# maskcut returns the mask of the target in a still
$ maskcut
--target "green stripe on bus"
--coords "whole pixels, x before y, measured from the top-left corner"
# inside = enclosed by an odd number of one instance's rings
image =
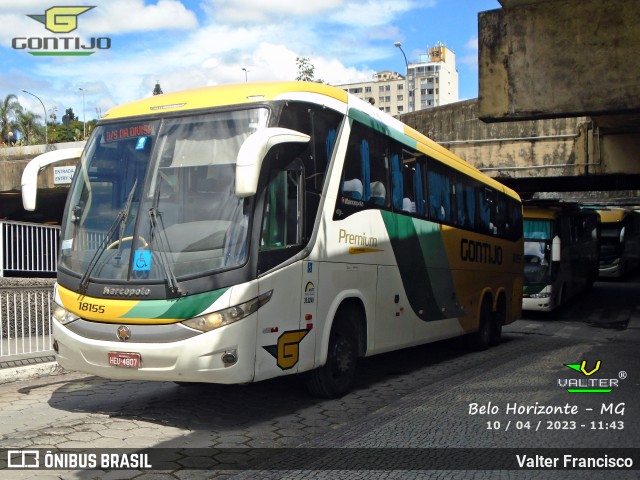
[[[462,315],[463,311],[458,305],[452,276],[449,267],[446,253],[439,225],[435,223],[381,210],[382,216],[398,266],[404,288],[410,304],[416,315],[423,320],[428,321],[444,319]]]
[[[364,112],[355,108],[350,108],[348,114],[350,118],[364,125],[368,126],[374,130],[384,134],[401,143],[411,148],[417,149],[417,141],[403,132],[393,128],[375,118],[370,116]]]
[[[227,287],[213,291],[169,300],[155,300],[141,301],[121,318],[141,318],[174,319],[187,319],[199,315],[216,301],[229,289]]]

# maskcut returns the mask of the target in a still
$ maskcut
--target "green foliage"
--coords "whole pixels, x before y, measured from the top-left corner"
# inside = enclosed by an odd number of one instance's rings
[[[325,82],[321,79],[315,79],[315,66],[313,65],[308,57],[296,57],[296,65],[298,70],[298,74],[296,78],[297,81],[303,81],[323,83]]]
[[[0,104],[0,142],[7,142],[9,136],[9,132],[13,130],[17,127],[17,117],[23,110],[22,106],[19,103],[15,94],[8,94]]]
[[[10,132],[20,131],[21,137],[19,143],[25,145],[44,144],[46,135],[49,143],[55,143],[86,140],[83,136],[83,123],[75,114],[72,108],[66,108],[65,113],[70,119],[69,128],[61,122],[62,118],[56,114],[58,110],[54,107],[49,110],[49,116],[47,120],[47,130],[45,136],[45,126],[41,115],[24,109],[19,103],[16,95],[8,94],[0,103],[0,145],[7,145]],[[86,130],[87,138],[96,124],[97,119],[86,122]]]

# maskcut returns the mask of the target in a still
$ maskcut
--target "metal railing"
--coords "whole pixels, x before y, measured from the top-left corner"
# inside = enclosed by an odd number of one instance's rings
[[[0,287],[0,360],[4,357],[25,355],[43,352],[51,353],[53,349],[51,331],[51,318],[53,291],[53,287],[11,287]]]
[[[0,278],[9,274],[17,275],[24,274],[55,274],[57,266],[58,245],[60,232],[60,226],[54,226],[2,220],[0,224]]]

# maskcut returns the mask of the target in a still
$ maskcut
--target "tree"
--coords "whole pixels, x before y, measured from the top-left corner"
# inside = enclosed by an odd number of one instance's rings
[[[154,96],[157,95],[163,94],[163,92],[160,85],[158,81],[157,82],[154,88],[153,93]]]
[[[298,74],[296,78],[297,81],[301,81],[318,82],[323,83],[323,81],[314,78],[315,68],[308,57],[296,57],[296,63],[298,71]]]
[[[36,142],[36,138],[40,130],[36,124],[36,121],[40,119],[40,116],[30,111],[20,111],[17,116],[17,126],[19,130],[22,134],[24,138],[24,142],[27,144],[33,144]]]
[[[16,95],[12,94],[8,94],[0,104],[0,133],[3,141],[7,141],[9,137],[9,133],[14,126],[16,117],[23,109],[17,99]]]
[[[67,108],[65,112],[71,122],[72,121],[77,120],[77,119],[74,113],[73,112],[72,108]]]

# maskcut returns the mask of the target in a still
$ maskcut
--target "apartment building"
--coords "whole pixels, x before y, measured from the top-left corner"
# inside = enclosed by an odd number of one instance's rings
[[[338,85],[338,87],[364,100],[371,102],[380,109],[393,116],[422,109],[458,102],[458,75],[455,62],[455,53],[443,45],[439,44],[429,49],[427,53],[420,55],[417,62],[408,63],[406,76],[396,72],[388,71],[377,72],[370,81]]]

